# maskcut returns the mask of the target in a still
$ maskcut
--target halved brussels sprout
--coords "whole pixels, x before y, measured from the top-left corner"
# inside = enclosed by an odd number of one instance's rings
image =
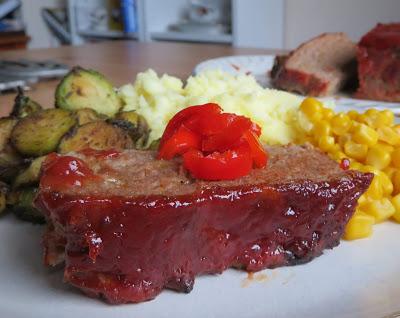
[[[129,135],[135,143],[136,148],[143,149],[147,144],[148,139],[150,131],[146,119],[135,111],[124,111],[118,113],[110,122],[114,125],[123,129],[127,131]]]
[[[28,167],[16,176],[14,180],[12,185],[14,189],[22,186],[33,185],[37,185],[39,181],[39,177],[41,169],[42,164],[47,156],[42,156],[33,160]]]
[[[14,118],[10,117],[4,117],[0,118],[0,151],[5,148],[6,144],[8,144],[11,134],[12,131],[17,122],[18,121]]]
[[[25,156],[30,156],[34,157],[44,155],[56,150],[59,143],[64,134],[68,132],[77,122],[76,118],[71,112],[61,109],[47,109],[33,114],[18,121],[11,133],[11,143],[19,153]]]
[[[7,196],[7,205],[9,205],[12,212],[20,219],[34,223],[44,223],[45,219],[43,215],[39,210],[35,208],[33,202],[36,196],[38,189],[35,187],[28,187],[10,191]]]
[[[124,130],[102,121],[98,121],[85,124],[85,125],[77,127],[63,137],[59,145],[58,150],[59,153],[65,153],[73,151],[79,151],[88,148],[99,150],[104,150],[111,149],[120,150],[133,148],[133,142],[129,136]]]
[[[102,120],[106,119],[104,117],[106,116],[98,114],[95,110],[87,108],[81,108],[83,109],[79,109],[74,112],[77,118],[78,124],[80,126],[81,126],[87,123]]]
[[[112,84],[101,74],[93,70],[89,70],[78,67],[74,67],[62,80],[56,90],[56,107],[74,111],[75,110],[85,108],[89,108],[95,110],[97,113],[106,115],[112,117],[119,111],[122,106],[122,102],[115,91]]]
[[[10,115],[11,116],[19,118],[23,118],[43,109],[41,105],[33,100],[27,96],[24,95],[24,91],[20,88],[19,87],[18,92],[18,93],[15,99],[14,105],[12,111]]]

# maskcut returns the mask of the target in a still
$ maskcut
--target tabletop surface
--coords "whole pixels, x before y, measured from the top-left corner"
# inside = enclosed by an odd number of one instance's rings
[[[151,68],[160,73],[167,73],[184,79],[188,77],[196,65],[201,61],[222,56],[237,55],[270,54],[277,54],[277,50],[238,48],[225,45],[194,44],[165,42],[145,43],[130,41],[114,41],[78,46],[64,46],[57,48],[0,52],[0,58],[9,59],[23,58],[37,60],[54,60],[70,66],[80,66],[97,70],[104,74],[116,87],[133,81],[137,73]],[[35,84],[29,94],[34,99],[45,107],[51,107],[54,103],[54,90],[59,80],[53,80]],[[0,116],[8,115],[16,93],[8,93],[0,96]]]

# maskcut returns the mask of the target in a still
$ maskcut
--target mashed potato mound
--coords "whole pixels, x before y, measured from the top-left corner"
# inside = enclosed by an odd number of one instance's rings
[[[302,98],[293,94],[282,91],[261,87],[251,75],[240,75],[236,76],[220,71],[208,71],[188,78],[186,85],[178,78],[167,75],[158,76],[152,69],[142,73],[138,73],[135,83],[122,86],[119,90],[119,94],[123,101],[125,111],[134,110],[145,117],[151,129],[150,142],[161,137],[167,123],[177,112],[186,107],[211,102],[219,104],[225,111],[247,116],[262,127],[261,141],[267,144],[286,144],[303,138],[305,121],[299,108]]]

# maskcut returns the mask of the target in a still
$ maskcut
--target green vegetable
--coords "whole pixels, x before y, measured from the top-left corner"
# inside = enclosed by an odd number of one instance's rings
[[[33,185],[37,185],[39,181],[39,177],[41,169],[42,164],[47,156],[42,156],[33,160],[29,166],[15,177],[13,184],[13,189],[18,188],[22,186]]]
[[[28,187],[25,188],[14,190],[9,193],[7,197],[7,204],[11,206],[10,208],[15,215],[19,218],[33,223],[44,223],[45,219],[43,215],[39,210],[34,207],[33,203],[37,193],[38,189],[35,187]]]
[[[98,122],[93,122],[77,127],[69,133],[63,137],[58,148],[58,153],[65,153],[73,151],[77,151],[89,148],[97,150],[104,150],[111,149],[120,150],[133,148],[133,142],[127,133],[121,129],[103,121],[96,121]]]
[[[105,119],[103,115],[99,115],[95,110],[87,108],[81,108],[83,109],[78,109],[78,110],[74,112],[76,116],[78,123],[79,126],[81,126],[87,123],[97,121],[103,120]]]
[[[142,149],[146,147],[150,132],[149,127],[145,118],[134,111],[124,111],[117,114],[114,119],[110,120],[112,124],[123,129],[128,132],[129,135],[132,139],[135,144],[136,148]]]
[[[18,92],[18,93],[15,99],[14,105],[12,111],[10,115],[14,117],[21,118],[23,118],[43,109],[41,105],[28,97],[24,95],[24,91],[20,88],[19,87]]]
[[[71,112],[60,109],[47,109],[33,114],[18,121],[11,133],[11,142],[17,151],[24,156],[29,156],[34,157],[44,155],[56,150],[59,143],[64,134],[68,132],[77,122],[76,118]]]
[[[122,106],[122,102],[115,91],[112,84],[101,74],[92,70],[87,70],[79,67],[75,67],[65,76],[56,89],[56,107],[57,107],[69,110],[76,110],[84,108],[94,109],[97,113],[106,115],[112,117],[119,111]]]

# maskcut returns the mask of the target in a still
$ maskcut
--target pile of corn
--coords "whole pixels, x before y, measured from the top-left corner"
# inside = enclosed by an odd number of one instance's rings
[[[367,192],[359,198],[357,210],[347,225],[344,238],[350,240],[371,236],[373,224],[391,219],[400,223],[400,125],[394,125],[394,113],[388,110],[380,111],[371,108],[362,114],[354,111],[335,113],[332,109],[324,107],[319,101],[313,98],[306,98],[301,104],[300,109],[311,123],[311,128],[307,133],[306,140],[327,153],[330,157],[339,162],[344,158],[348,158],[350,162],[350,168],[366,172],[373,172],[375,176]]]

